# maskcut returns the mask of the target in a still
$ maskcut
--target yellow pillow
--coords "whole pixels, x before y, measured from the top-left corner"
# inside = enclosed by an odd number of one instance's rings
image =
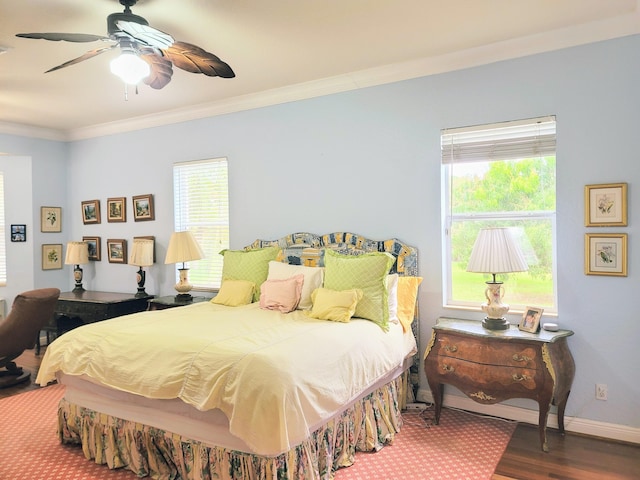
[[[218,293],[215,297],[212,298],[211,303],[229,306],[240,306],[252,303],[255,289],[255,284],[252,282],[244,280],[224,280]]]
[[[304,313],[313,318],[348,323],[354,314],[359,300],[362,299],[363,293],[361,289],[353,289],[338,291],[322,288],[318,288],[312,293],[311,297],[313,304],[311,311],[304,311]]]
[[[417,301],[418,288],[423,279],[422,277],[406,276],[398,276],[397,295],[397,316],[402,325],[404,332],[410,330],[415,314],[416,301]]]

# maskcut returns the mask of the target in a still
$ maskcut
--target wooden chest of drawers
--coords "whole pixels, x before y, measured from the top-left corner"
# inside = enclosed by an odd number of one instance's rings
[[[431,340],[425,352],[424,367],[435,405],[435,424],[439,422],[443,397],[443,384],[453,385],[470,398],[482,404],[494,404],[510,398],[529,398],[537,401],[539,408],[539,427],[541,447],[547,452],[546,427],[549,410],[552,403],[557,405],[559,431],[564,434],[564,412],[575,370],[575,365],[566,340],[573,332],[566,330],[533,334],[521,331],[514,325],[507,330],[495,331],[483,329],[481,322],[441,318],[433,330]]]

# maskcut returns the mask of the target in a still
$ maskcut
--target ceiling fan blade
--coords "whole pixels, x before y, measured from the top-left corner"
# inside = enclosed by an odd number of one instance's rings
[[[15,35],[18,37],[36,39],[41,39],[53,41],[64,41],[80,43],[91,42],[99,40],[109,40],[109,38],[103,36],[90,34],[70,33],[19,33]]]
[[[139,42],[152,47],[163,49],[169,48],[175,41],[172,36],[147,25],[128,21],[119,20],[115,22],[117,27],[122,31],[132,37]]]
[[[163,50],[163,54],[177,67],[192,73],[202,73],[208,76],[219,76],[225,78],[234,78],[235,74],[229,65],[224,62],[218,57],[194,45],[184,42],[176,42],[168,48]]]
[[[160,89],[167,85],[171,80],[173,69],[170,61],[157,54],[151,53],[153,54],[143,54],[139,56],[150,65],[151,71],[150,75],[144,79],[144,83],[155,89]]]
[[[81,56],[74,59],[68,61],[62,64],[52,68],[44,72],[47,73],[76,64],[85,60],[89,59],[102,53],[105,51],[110,50],[117,46],[117,44],[112,45],[114,46],[104,47],[93,50],[87,52]]]

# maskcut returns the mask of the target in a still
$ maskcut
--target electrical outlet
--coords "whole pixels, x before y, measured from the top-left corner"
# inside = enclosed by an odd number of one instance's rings
[[[405,406],[407,411],[420,412],[426,409],[427,405],[423,403],[419,403],[415,402],[417,403],[409,403]]]
[[[605,384],[596,384],[595,393],[595,398],[599,400],[603,400],[603,401],[607,400],[608,392],[607,385]]]

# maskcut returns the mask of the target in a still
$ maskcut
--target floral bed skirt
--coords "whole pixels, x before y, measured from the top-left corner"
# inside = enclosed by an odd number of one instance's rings
[[[140,477],[150,476],[155,479],[212,480],[332,480],[336,469],[352,465],[357,451],[375,451],[392,442],[402,423],[401,412],[410,391],[408,369],[401,376],[358,401],[344,412],[313,433],[306,441],[290,450],[275,457],[260,456],[208,445],[157,428],[107,415],[70,403],[63,398],[58,406],[58,434],[63,443],[81,444],[85,457],[110,468],[128,468]]]

